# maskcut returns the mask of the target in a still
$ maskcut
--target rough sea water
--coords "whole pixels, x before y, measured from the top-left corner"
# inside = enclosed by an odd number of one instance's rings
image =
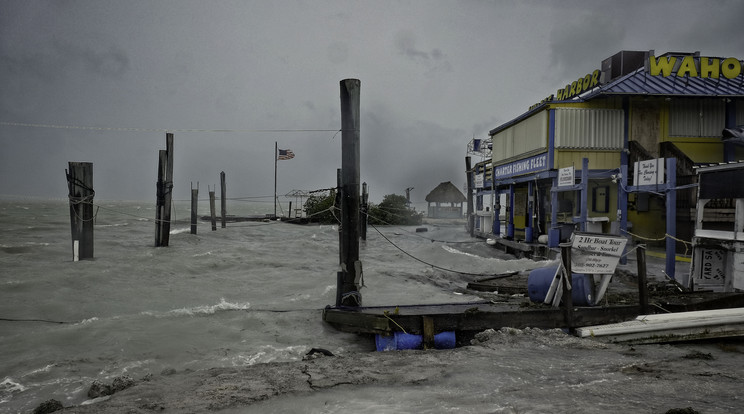
[[[68,202],[9,199],[0,201],[0,413],[31,412],[45,400],[58,399],[71,412],[303,412],[320,413],[441,412],[492,413],[603,412],[658,412],[689,407],[701,413],[735,413],[744,410],[741,386],[744,375],[744,343],[734,340],[668,345],[625,346],[575,338],[558,330],[499,330],[480,333],[471,345],[450,350],[376,352],[373,338],[336,331],[321,321],[322,308],[334,304],[338,263],[338,225],[296,225],[279,222],[233,222],[212,232],[210,222],[199,221],[198,235],[189,234],[189,202],[177,202],[169,247],[154,248],[154,203],[96,201],[95,260],[72,262]],[[368,229],[368,240],[360,245],[365,287],[362,291],[364,305],[397,305],[482,300],[464,289],[475,276],[528,270],[548,263],[514,259],[467,235],[463,222],[426,223],[427,232],[417,234],[416,227],[386,226]],[[90,405],[88,391],[95,380],[105,383],[127,376],[137,385]],[[266,204],[228,204],[228,213],[240,216],[270,212]],[[309,360],[305,355],[313,348],[323,348],[334,354]],[[435,268],[428,264],[472,274],[458,274]],[[206,202],[200,205],[200,215],[208,213]]]

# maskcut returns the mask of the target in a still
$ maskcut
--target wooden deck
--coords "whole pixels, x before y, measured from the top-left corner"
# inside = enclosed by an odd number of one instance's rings
[[[528,327],[539,328],[555,328],[587,326],[606,323],[626,321],[635,318],[639,313],[639,307],[635,305],[606,307],[582,307],[574,309],[572,323],[567,323],[563,309],[547,307],[482,301],[478,302],[401,306],[357,307],[327,307],[323,312],[323,320],[341,331],[357,333],[390,335],[393,331],[404,331],[408,333],[423,334],[424,318],[431,318],[435,332],[451,331],[464,332],[468,331],[479,332],[489,328],[498,329],[503,327],[524,328]]]
[[[423,334],[425,323],[433,324],[434,332],[455,331],[461,334],[475,333],[488,329],[499,329],[505,327],[523,329],[528,327],[545,329],[558,328],[574,328],[630,321],[642,314],[640,306],[636,304],[610,306],[574,307],[570,322],[567,318],[565,309],[531,303],[526,299],[509,302],[498,302],[487,301],[422,305],[358,307],[341,307],[327,306],[323,312],[322,320],[340,331],[363,334],[376,334],[389,335],[395,331],[402,331],[415,334]],[[693,294],[679,295],[668,298],[652,298],[652,313],[677,312],[699,310],[744,307],[744,293],[724,294],[709,292],[698,292]]]

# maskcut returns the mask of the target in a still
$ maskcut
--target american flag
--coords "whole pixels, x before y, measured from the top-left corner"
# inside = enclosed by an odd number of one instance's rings
[[[288,160],[294,158],[295,155],[292,150],[286,149],[287,150],[281,149],[279,149],[277,159],[280,160]]]

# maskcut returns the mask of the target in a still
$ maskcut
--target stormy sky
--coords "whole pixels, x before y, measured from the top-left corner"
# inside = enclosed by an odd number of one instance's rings
[[[402,194],[412,186],[411,200],[419,203],[439,182],[450,181],[462,189],[465,181],[464,162],[468,140],[487,137],[488,131],[513,118],[568,83],[599,68],[602,60],[621,50],[700,51],[702,55],[744,58],[744,43],[741,38],[744,3],[738,0],[600,1],[501,1],[409,0],[307,1],[69,0],[1,0],[0,13],[0,196],[66,197],[64,172],[68,161],[93,162],[96,200],[154,200],[158,150],[165,148],[165,130],[175,132],[174,198],[189,199],[191,183],[199,182],[205,196],[208,185],[219,184],[220,170],[227,174],[228,197],[270,197],[274,190],[274,145],[294,151],[296,158],[278,163],[278,193],[334,187],[341,156],[339,81],[348,77],[361,79],[361,180],[369,184],[371,201],[379,202],[385,194]]]

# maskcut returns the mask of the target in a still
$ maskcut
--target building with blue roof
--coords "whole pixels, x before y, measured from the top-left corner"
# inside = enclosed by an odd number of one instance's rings
[[[622,51],[602,61],[599,68],[560,88],[516,118],[493,129],[478,147],[490,149],[490,156],[473,167],[476,228],[480,234],[505,244],[526,243],[553,251],[575,231],[624,235],[635,240],[665,246],[667,261],[667,273],[674,278],[674,253],[688,254],[694,228],[696,199],[696,166],[744,160],[744,140],[731,133],[744,123],[744,62],[737,58],[701,56],[699,52],[658,54],[652,51]]]

